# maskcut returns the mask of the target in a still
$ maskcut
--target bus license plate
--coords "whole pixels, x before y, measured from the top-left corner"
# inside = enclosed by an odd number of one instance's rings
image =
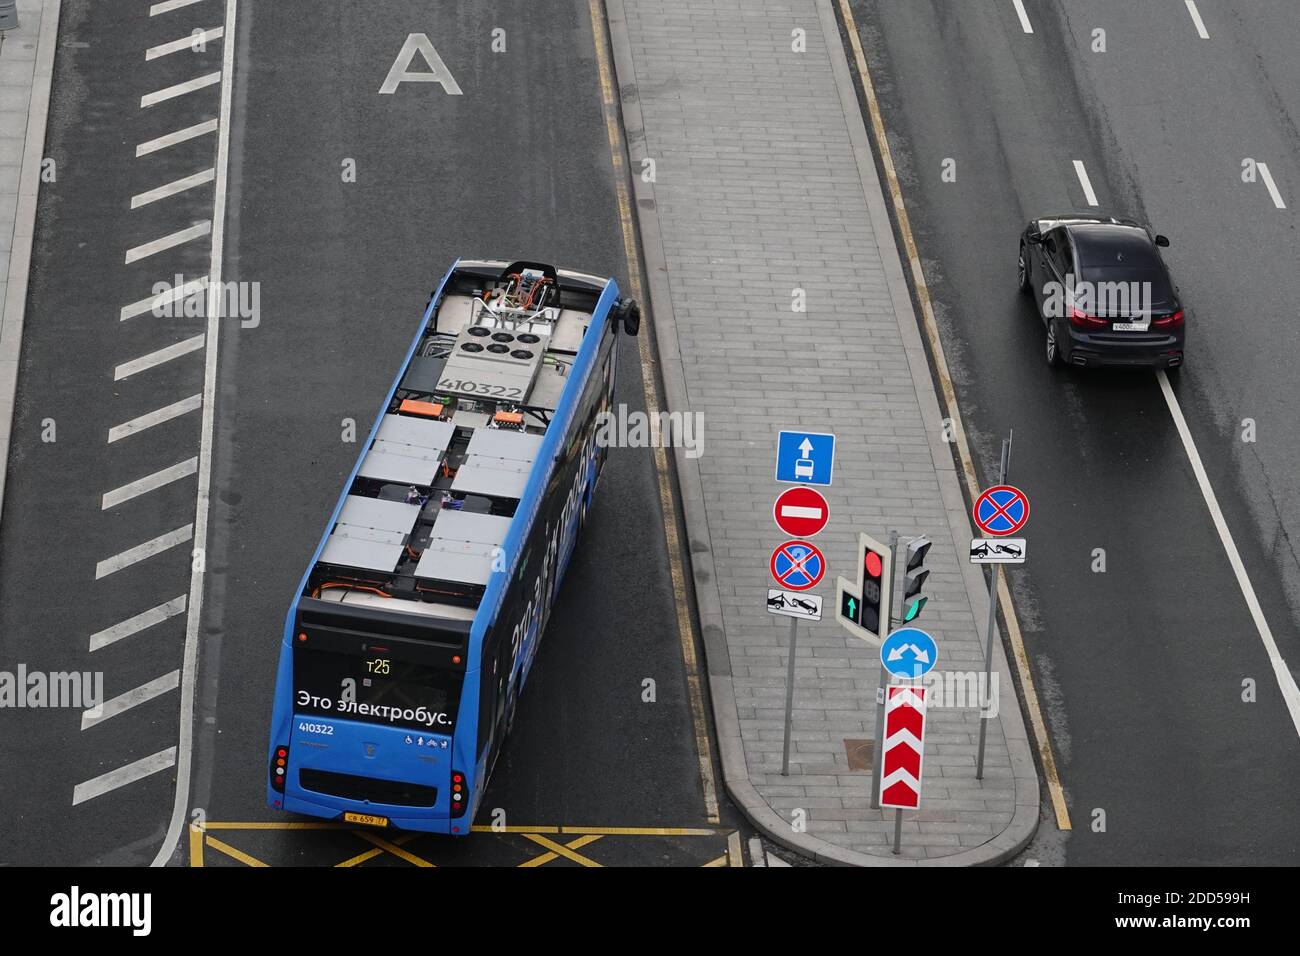
[[[389,821],[386,817],[363,814],[349,812],[345,812],[343,818],[347,822],[379,827],[386,827]]]

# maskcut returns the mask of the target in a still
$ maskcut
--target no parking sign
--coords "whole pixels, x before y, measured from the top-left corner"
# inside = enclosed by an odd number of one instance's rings
[[[972,512],[975,523],[985,535],[997,537],[1014,535],[1026,525],[1030,509],[1027,497],[1020,489],[1009,485],[996,485],[983,491],[975,501]]]

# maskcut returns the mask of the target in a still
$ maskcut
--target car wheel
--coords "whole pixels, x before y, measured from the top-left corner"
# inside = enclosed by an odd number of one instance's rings
[[[1021,243],[1019,250],[1017,271],[1018,287],[1019,291],[1023,294],[1028,294],[1030,291],[1030,281],[1029,268],[1025,245]]]
[[[1061,360],[1058,341],[1054,323],[1049,321],[1046,328],[1045,357],[1047,363],[1049,367],[1054,367],[1060,364]]]

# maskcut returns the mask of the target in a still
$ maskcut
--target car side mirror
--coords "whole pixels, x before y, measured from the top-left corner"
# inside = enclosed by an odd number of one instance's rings
[[[1170,240],[1164,235],[1157,234],[1155,237],[1155,242],[1158,247],[1170,247]]]
[[[1041,244],[1043,238],[1041,232],[1031,232],[1026,235],[1026,242],[1032,245],[1036,245]]]

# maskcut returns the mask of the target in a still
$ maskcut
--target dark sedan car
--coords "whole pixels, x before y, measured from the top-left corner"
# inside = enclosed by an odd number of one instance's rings
[[[1153,236],[1135,221],[1075,215],[1032,220],[1019,240],[1018,283],[1022,293],[1033,295],[1046,330],[1045,357],[1049,365],[1114,366],[1173,368],[1184,363],[1185,314],[1158,248],[1170,245],[1165,236]]]

